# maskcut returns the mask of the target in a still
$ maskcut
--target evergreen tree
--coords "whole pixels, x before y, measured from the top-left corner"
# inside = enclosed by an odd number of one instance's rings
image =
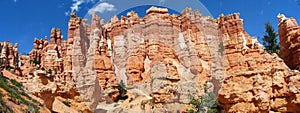
[[[262,40],[263,40],[263,44],[268,53],[278,53],[280,49],[279,42],[278,44],[276,37],[277,39],[278,34],[275,31],[273,27],[270,23],[266,23],[265,26],[266,31],[264,32],[264,36]]]
[[[125,100],[129,97],[125,94],[127,94],[127,89],[125,84],[124,84],[123,80],[121,80],[118,86],[119,94],[121,95],[118,96],[116,101],[123,100]]]
[[[121,80],[118,87],[119,91],[119,92],[121,95],[121,97],[124,97],[126,95],[127,91],[126,87],[123,81],[124,80]]]

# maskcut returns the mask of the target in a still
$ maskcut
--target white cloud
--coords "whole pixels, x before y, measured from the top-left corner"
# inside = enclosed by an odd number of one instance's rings
[[[79,11],[80,7],[80,5],[82,5],[84,3],[95,2],[95,0],[72,0],[73,2],[72,6],[70,7],[71,11],[71,12],[78,11]]]
[[[95,7],[89,10],[88,13],[90,14],[94,12],[105,13],[103,12],[115,11],[116,9],[114,5],[106,2],[103,2],[99,4]]]
[[[66,11],[65,14],[65,16],[69,16],[70,12],[68,11]]]
[[[74,3],[73,3],[71,7],[70,7],[72,12],[80,10],[79,9],[79,4],[80,6],[83,2],[83,0],[73,0]]]

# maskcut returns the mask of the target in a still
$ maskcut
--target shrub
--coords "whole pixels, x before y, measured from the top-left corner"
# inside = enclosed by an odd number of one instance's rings
[[[12,80],[8,81],[7,78],[3,77],[1,73],[0,80],[0,87],[4,89],[6,92],[7,90],[9,97],[10,95],[10,100],[17,104],[24,104],[28,106],[28,110],[29,110],[33,113],[37,113],[39,112],[39,108],[37,106],[23,98],[22,97],[21,95],[23,95],[27,97],[28,99],[33,100],[30,96],[25,93],[21,87],[24,86],[20,83],[16,81]],[[12,84],[14,85],[11,85]]]
[[[204,86],[204,89],[205,95],[201,97],[198,98],[200,99],[196,99],[193,97],[191,97],[190,104],[191,104],[195,107],[194,108],[198,110],[199,111],[192,110],[194,109],[187,110],[188,112],[189,113],[205,112],[208,113],[215,113],[224,112],[223,108],[222,108],[218,102],[216,95],[212,92],[208,92],[206,83]]]
[[[119,91],[122,96],[126,95],[127,91],[126,87],[123,81],[124,80],[121,80],[118,86]]]
[[[32,62],[36,65],[40,65],[40,61],[39,61],[36,59],[35,58]]]
[[[20,83],[13,79],[10,80],[12,84],[20,88],[24,86]]]
[[[206,112],[209,113],[218,113],[218,110],[216,109],[210,109]]]
[[[51,74],[50,75],[52,74],[52,70],[50,68],[47,72],[47,74]]]
[[[198,112],[192,109],[191,109],[187,111],[189,112],[187,113],[196,113]]]
[[[70,107],[71,107],[70,102],[66,101],[63,101],[62,103],[67,106]]]
[[[4,94],[3,95],[1,91],[0,93],[0,112],[3,113],[13,113],[13,111],[10,107],[5,104],[7,103],[4,103],[4,100],[3,102],[2,97],[6,96]]]
[[[123,100],[125,100],[129,97],[125,94],[127,94],[127,89],[123,81],[124,80],[121,80],[118,86],[119,94],[121,95],[118,96],[116,101]]]

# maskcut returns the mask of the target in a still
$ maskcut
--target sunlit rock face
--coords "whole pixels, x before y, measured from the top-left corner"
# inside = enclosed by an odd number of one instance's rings
[[[0,66],[1,68],[5,67],[6,69],[6,70],[10,71],[19,76],[22,76],[22,69],[21,71],[20,67],[23,63],[22,56],[21,58],[22,55],[18,53],[18,45],[17,43],[13,44],[7,41],[3,41],[5,42],[0,42]]]
[[[83,98],[91,104],[98,101],[103,102],[112,102],[116,100],[119,95],[118,86],[119,81],[123,81],[128,88],[133,88],[147,97],[144,101],[153,104],[152,110],[162,112],[168,112],[185,111],[191,96],[201,96],[204,92],[204,86],[211,78],[215,78],[215,83],[220,88],[223,75],[214,76],[216,72],[222,73],[223,69],[221,64],[216,63],[221,57],[217,58],[218,53],[211,54],[211,52],[218,52],[219,45],[221,44],[221,33],[218,29],[218,25],[216,20],[209,17],[202,17],[198,11],[193,12],[191,9],[184,9],[181,15],[172,15],[168,14],[168,9],[164,9],[152,7],[147,12],[147,16],[140,18],[136,12],[129,12],[126,17],[121,17],[119,20],[115,15],[109,23],[101,24],[99,15],[93,14],[91,25],[88,25],[83,21],[74,26],[80,26],[79,30],[74,30],[72,37],[68,37],[74,40],[73,48],[72,67],[78,82],[76,85],[80,92],[86,92],[80,94],[85,96]],[[99,93],[88,91],[89,88],[93,89],[97,87],[101,89]],[[210,91],[213,91],[213,84],[211,83]],[[83,74],[89,69],[90,74]],[[134,110],[142,110],[139,106]],[[124,108],[124,110],[130,110],[130,108]],[[211,42],[209,46],[207,39]],[[84,82],[79,82],[83,80],[89,80]],[[100,83],[93,83],[94,80]],[[219,54],[224,53],[221,50]],[[172,109],[167,109],[173,106]]]
[[[299,73],[290,70],[286,65],[283,60],[279,58],[276,54],[269,54],[261,48],[256,39],[251,37],[244,31],[242,19],[239,18],[239,14],[234,14],[226,16],[221,15],[218,20],[219,27],[222,32],[224,45],[226,53],[227,62],[227,66],[226,73],[223,86],[219,92],[218,100],[227,112],[271,112],[269,111],[278,112],[296,112],[300,109],[294,106],[299,106],[298,98],[299,92],[297,87],[299,83],[297,80],[299,77]],[[279,32],[280,36],[285,36],[280,30]],[[281,25],[286,21],[280,21],[279,27]],[[280,28],[281,30],[285,30],[284,28]]]
[[[298,25],[298,24],[294,18],[286,18],[283,14],[279,14],[278,17],[279,24],[278,25],[278,32],[280,39],[280,43],[282,50],[281,48],[280,54],[282,58],[283,58],[285,62],[291,69],[295,69],[299,70],[300,69],[299,50],[300,29],[300,28]]]
[[[299,111],[299,90],[299,72],[291,70],[285,65],[285,61],[291,69],[297,69],[296,52],[297,46],[286,46],[291,44],[298,45],[292,39],[296,40],[299,31],[297,23],[292,19],[280,18],[279,37],[284,41],[280,44],[285,47],[280,54],[288,55],[282,60],[275,54],[268,54],[258,42],[255,37],[250,37],[243,27],[243,22],[239,14],[223,15],[216,19],[209,17],[203,16],[197,11],[193,11],[188,8],[183,10],[180,15],[169,15],[168,9],[152,7],[146,11],[147,15],[141,19],[136,12],[129,12],[126,17],[112,17],[110,21],[106,23],[97,14],[93,14],[91,24],[72,13],[68,25],[68,41],[62,41],[62,37],[59,29],[52,29],[50,39],[34,40],[34,49],[30,52],[28,57],[21,58],[23,62],[29,61],[21,68],[23,75],[27,75],[25,86],[33,93],[44,100],[48,108],[59,107],[60,101],[61,97],[72,101],[71,106],[78,110],[89,112],[93,111],[120,112],[185,112],[190,106],[191,97],[203,96],[205,91],[217,93],[219,102],[226,112],[265,112],[269,111],[280,112],[290,112]],[[119,101],[121,95],[118,84],[122,81],[128,89],[127,99]],[[28,62],[38,60],[39,64]],[[53,72],[49,75],[49,69]],[[10,52],[2,49],[1,51]]]
[[[76,81],[76,76],[74,76],[72,68],[73,46],[73,39],[76,34],[75,34],[74,30],[78,30],[81,26],[75,26],[83,20],[79,18],[77,18],[73,15],[71,15],[70,21],[68,26],[69,28],[67,41],[62,40],[61,30],[57,28],[52,28],[50,34],[50,40],[46,37],[43,39],[34,39],[34,47],[30,53],[29,51],[28,57],[22,56],[21,61],[22,66],[20,67],[22,71],[23,76],[22,81],[24,85],[29,91],[30,93],[35,95],[43,100],[46,107],[51,110],[54,109],[60,109],[58,108],[53,108],[53,106],[58,106],[53,103],[56,97],[61,97],[66,99],[74,100],[70,102],[77,110],[84,111],[90,111],[90,108],[86,106],[81,102],[83,102],[77,89],[75,79]]]
[[[7,41],[3,41],[5,42],[0,42],[0,51],[1,65],[6,66],[4,65],[8,65],[12,67],[19,66],[18,62],[16,61],[20,59],[16,59],[19,58],[18,51],[18,45],[17,43],[13,45],[13,44]]]

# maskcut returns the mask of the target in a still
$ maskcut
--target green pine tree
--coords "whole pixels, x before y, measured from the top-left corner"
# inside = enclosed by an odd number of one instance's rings
[[[265,24],[265,27],[266,31],[264,32],[264,36],[262,40],[263,40],[263,45],[264,45],[267,52],[270,53],[278,53],[280,49],[279,43],[277,42],[277,38],[278,34],[275,31],[272,25],[269,22]]]

